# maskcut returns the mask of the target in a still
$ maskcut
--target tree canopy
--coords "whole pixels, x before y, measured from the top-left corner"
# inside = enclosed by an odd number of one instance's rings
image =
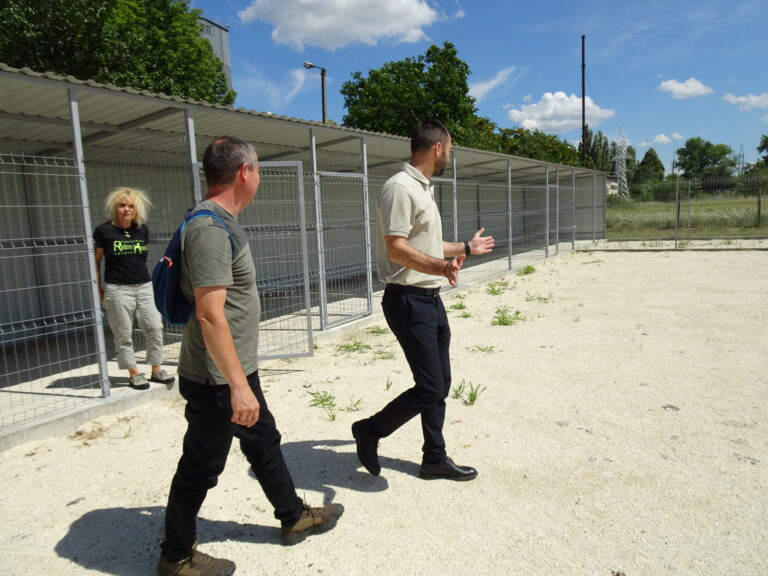
[[[735,170],[737,163],[736,159],[730,146],[723,144],[716,144],[698,137],[688,139],[683,147],[677,150],[677,167],[681,169],[685,178],[698,178],[720,176],[731,176]]]
[[[234,103],[235,92],[228,88],[222,62],[215,55],[208,41],[200,35],[199,10],[190,10],[188,0],[113,0],[109,2],[96,2],[88,0],[2,0],[0,14],[0,61],[17,68],[28,67],[39,72],[52,72],[78,78],[226,105]]]
[[[768,166],[768,135],[763,134],[757,147],[757,151],[762,154],[762,162]]]
[[[644,155],[635,172],[633,182],[635,185],[653,181],[661,181],[664,179],[665,171],[664,165],[654,148],[649,148]]]
[[[475,125],[475,104],[468,87],[469,66],[458,58],[456,47],[448,41],[441,47],[433,45],[422,55],[384,64],[380,69],[370,69],[366,78],[359,71],[352,74],[352,80],[345,82],[340,89],[347,112],[342,122],[348,126],[409,137],[412,129],[419,121],[430,118],[439,120],[447,127],[456,143],[463,145]]]
[[[430,118],[439,120],[448,128],[455,144],[466,147],[498,152],[562,164],[578,165],[576,148],[555,136],[524,129],[501,129],[489,118],[478,116],[474,100],[469,94],[468,78],[470,73],[470,67],[459,58],[455,46],[447,41],[441,47],[433,45],[422,55],[388,63],[377,69],[369,69],[367,77],[360,72],[353,73],[351,80],[344,83],[340,89],[347,112],[343,120],[344,124],[351,127],[407,137],[418,122]]]
[[[589,126],[586,125],[585,136],[578,146],[579,157],[584,152],[586,159],[580,163],[586,167],[610,173],[614,170],[615,145],[600,131],[595,135]]]
[[[578,152],[576,148],[567,142],[555,136],[549,135],[537,130],[533,131],[521,128],[501,129],[498,139],[502,153],[549,162],[567,165],[578,165]]]

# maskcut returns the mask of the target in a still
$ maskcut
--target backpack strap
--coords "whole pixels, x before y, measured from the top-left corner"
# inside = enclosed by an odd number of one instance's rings
[[[210,210],[204,209],[194,212],[190,209],[185,216],[185,220],[181,225],[180,229],[182,236],[182,241],[181,246],[183,251],[184,240],[183,233],[188,222],[197,217],[202,216],[209,216],[217,220],[227,232],[233,255],[235,248],[229,228],[222,218],[212,211]]]

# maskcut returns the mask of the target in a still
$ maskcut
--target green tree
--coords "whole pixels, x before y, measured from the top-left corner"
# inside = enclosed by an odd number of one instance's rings
[[[52,72],[77,78],[228,105],[234,102],[235,92],[227,88],[222,62],[215,55],[208,41],[200,36],[199,10],[190,10],[188,0],[116,0],[97,2],[88,0],[2,0],[0,12],[0,61],[14,67],[27,67],[40,72]]]
[[[682,170],[684,178],[700,178],[730,176],[734,173],[737,162],[732,150],[727,144],[716,144],[698,137],[687,140],[684,146],[677,150],[677,167]]]
[[[574,166],[580,165],[577,148],[556,136],[547,134],[538,130],[533,131],[521,128],[514,129],[501,129],[500,134],[500,152],[511,155],[543,161]]]
[[[432,118],[443,122],[450,132],[455,143],[462,146],[487,140],[490,120],[477,120],[474,99],[469,95],[468,78],[470,71],[469,66],[459,58],[456,48],[448,41],[441,48],[433,44],[423,55],[398,61],[385,63],[380,69],[370,69],[366,78],[359,72],[352,73],[352,80],[345,82],[340,89],[347,112],[343,119],[343,124],[351,127],[403,136],[409,136],[414,126],[421,120]]]
[[[760,142],[757,148],[758,152],[763,155],[762,162],[768,167],[768,135],[764,134],[761,137]]]
[[[640,184],[651,181],[660,181],[664,179],[665,171],[663,162],[660,159],[655,149],[649,148],[644,155],[635,172],[633,180],[634,184]]]
[[[610,173],[614,172],[614,164],[615,146],[613,149],[611,141],[599,130],[595,135],[587,124],[585,128],[584,142],[580,142],[578,149],[579,157],[582,158],[582,151],[586,156],[586,160],[579,163],[584,167],[589,168]]]

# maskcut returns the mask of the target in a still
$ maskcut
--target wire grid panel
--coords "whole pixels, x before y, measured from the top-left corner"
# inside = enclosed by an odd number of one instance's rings
[[[561,177],[559,181],[556,203],[557,207],[557,250],[571,250],[575,245],[576,233],[575,214],[575,187],[571,177]]]
[[[261,183],[254,202],[237,217],[248,238],[255,265],[261,304],[259,355],[261,359],[309,356],[313,355],[311,311],[309,292],[309,267],[307,247],[303,176],[301,162],[264,162],[260,164]]]
[[[320,307],[320,314],[325,310],[326,318],[319,319],[321,327],[326,328],[347,322],[370,313],[372,309],[370,286],[372,270],[372,256],[371,240],[373,233],[370,226],[370,218],[366,218],[364,192],[365,176],[361,174],[348,174],[319,172],[322,224],[317,231],[319,237],[317,243],[320,249],[318,263],[319,272],[317,289],[324,301]]]
[[[736,238],[765,237],[768,233],[768,217],[765,200],[768,195],[768,175],[747,173],[739,176],[692,179],[675,179],[634,185],[630,190],[630,199],[622,199],[612,195],[609,199],[608,220],[609,239],[631,240],[675,239]]]
[[[78,167],[69,159],[62,158],[0,154],[0,268],[4,271],[0,280],[0,429],[19,424],[81,405],[102,396],[102,381],[98,367],[98,348],[95,334],[101,319],[97,314],[92,300],[93,283],[88,268],[89,252],[79,185]]]
[[[511,193],[511,238],[512,248],[511,252],[513,256],[522,255],[533,258],[545,258],[548,239],[547,222],[547,186],[512,186]]]
[[[371,239],[372,245],[371,249],[372,267],[372,292],[377,292],[381,291],[385,288],[385,284],[379,280],[377,268],[377,248],[376,235],[377,217],[379,196],[382,188],[388,179],[385,177],[368,177],[369,196],[369,222],[371,233]]]
[[[195,204],[185,142],[174,136],[158,134],[155,141],[156,150],[126,149],[115,150],[107,157],[94,145],[85,147],[86,169],[91,210],[91,218],[94,229],[109,218],[104,206],[106,197],[115,187],[128,187],[143,190],[147,195],[151,203],[145,223],[151,233],[147,261],[150,271],[163,254],[168,242],[183,219],[186,210]],[[172,364],[178,360],[182,328],[178,326],[164,326],[164,364]],[[144,334],[134,321],[133,342],[138,361],[144,362],[146,349]],[[105,314],[105,336],[108,359],[114,360],[114,348],[112,334]]]
[[[466,260],[463,266],[465,268],[481,265],[491,261],[499,259],[499,255],[506,254],[509,247],[508,203],[508,186],[504,184],[483,183],[458,180],[457,185],[457,212],[458,232],[457,241],[469,241],[478,230],[485,227],[484,236],[493,236],[495,243],[494,252],[484,255],[473,255]]]

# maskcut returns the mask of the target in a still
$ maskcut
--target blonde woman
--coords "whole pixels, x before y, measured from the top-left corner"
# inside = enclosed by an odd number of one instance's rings
[[[147,211],[151,204],[144,191],[120,186],[107,196],[105,204],[109,220],[97,227],[94,233],[96,269],[100,279],[101,261],[105,261],[104,283],[99,283],[100,299],[106,311],[114,339],[118,366],[129,371],[129,386],[138,390],[149,389],[149,381],[168,384],[176,379],[162,367],[163,355],[163,329],[161,316],[155,307],[150,275],[146,264],[149,241],[149,231],[145,223]],[[149,380],[138,370],[133,347],[133,317],[137,316],[146,341],[147,362],[152,366]]]

